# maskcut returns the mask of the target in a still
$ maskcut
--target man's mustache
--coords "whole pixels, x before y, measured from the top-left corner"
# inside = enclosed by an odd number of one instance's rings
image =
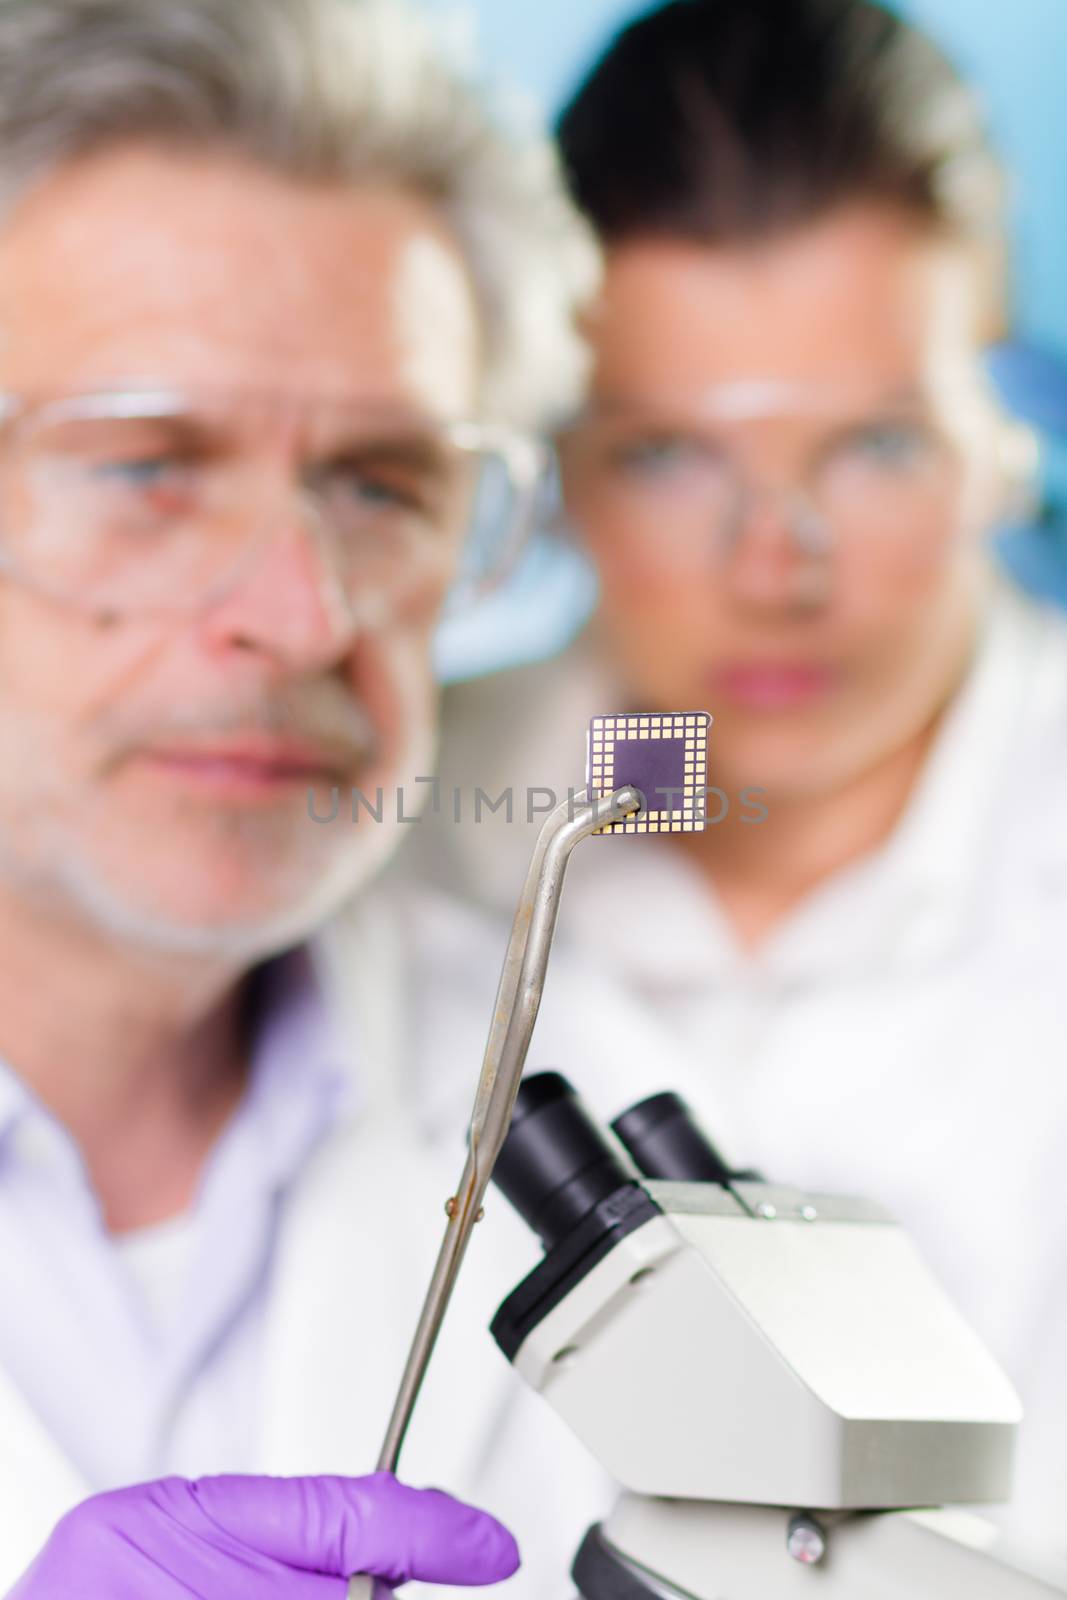
[[[223,704],[187,702],[179,706],[112,720],[99,728],[108,752],[106,765],[110,768],[143,749],[177,743],[194,745],[200,740],[218,740],[231,735],[260,734],[312,745],[326,756],[330,765],[345,773],[363,765],[379,753],[382,741],[371,714],[361,700],[337,683],[326,680],[305,684],[294,684],[269,696],[249,697]]]

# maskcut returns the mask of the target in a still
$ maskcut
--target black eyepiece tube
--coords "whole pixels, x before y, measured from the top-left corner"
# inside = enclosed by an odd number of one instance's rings
[[[748,1175],[733,1171],[696,1121],[686,1102],[675,1092],[662,1092],[640,1102],[614,1120],[612,1129],[633,1158],[641,1173],[648,1178],[726,1184],[732,1179]]]
[[[509,1131],[493,1172],[493,1181],[544,1244],[550,1251],[602,1200],[635,1179],[633,1173],[585,1107],[569,1082],[559,1073],[547,1072],[526,1077],[520,1086]]]

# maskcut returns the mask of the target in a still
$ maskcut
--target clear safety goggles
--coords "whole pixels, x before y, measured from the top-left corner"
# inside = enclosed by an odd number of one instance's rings
[[[980,387],[959,384],[924,394],[877,395],[868,386],[798,384],[769,380],[725,384],[706,390],[693,405],[602,406],[577,419],[559,436],[558,449],[565,501],[572,521],[608,530],[618,544],[664,569],[705,570],[711,558],[727,559],[755,518],[787,530],[798,552],[817,561],[853,549],[913,558],[931,553],[967,512],[978,476],[988,481],[989,451],[1000,447],[996,409]]]
[[[358,617],[381,614],[435,583],[460,606],[512,565],[534,512],[545,469],[545,448],[536,438],[511,427],[475,420],[440,423],[341,400],[195,391],[158,384],[137,384],[53,398],[0,397],[0,570],[60,602],[105,615],[192,614],[207,608],[240,582],[270,541],[301,527],[315,544],[323,584]]]

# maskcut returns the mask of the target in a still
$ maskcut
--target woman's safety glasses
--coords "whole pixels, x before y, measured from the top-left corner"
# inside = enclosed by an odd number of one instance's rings
[[[967,516],[977,476],[987,483],[991,448],[996,449],[995,413],[976,398],[903,394],[886,397],[852,389],[771,381],[727,384],[707,391],[694,406],[605,405],[589,412],[560,436],[559,451],[568,511],[573,522],[608,531],[619,552],[658,571],[697,575],[729,556],[757,516],[787,529],[800,553],[818,559],[861,551],[868,558],[912,562],[933,559]]]

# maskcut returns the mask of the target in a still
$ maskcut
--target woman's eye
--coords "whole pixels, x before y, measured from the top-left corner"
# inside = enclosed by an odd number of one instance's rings
[[[841,452],[884,468],[895,470],[906,470],[923,464],[931,452],[931,441],[926,430],[918,424],[904,423],[885,423],[866,426],[853,432],[839,447]]]
[[[708,453],[693,441],[679,437],[665,436],[631,441],[618,445],[612,454],[613,463],[623,471],[652,476],[658,476],[689,469],[702,463]]]

